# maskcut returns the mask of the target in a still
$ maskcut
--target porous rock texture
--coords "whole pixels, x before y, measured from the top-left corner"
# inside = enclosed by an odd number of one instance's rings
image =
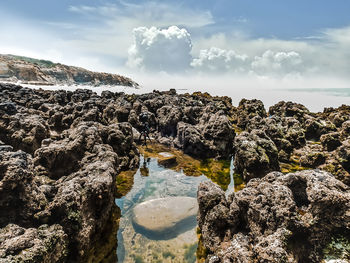
[[[120,171],[135,168],[139,162],[138,151],[133,140],[132,126],[125,122],[107,122],[102,120],[97,101],[92,100],[87,102],[94,93],[78,91],[69,95],[65,92],[53,92],[35,91],[12,85],[5,85],[1,87],[0,126],[0,211],[0,262],[88,262],[90,249],[98,242],[108,225],[114,205],[116,177]],[[66,114],[57,110],[64,106],[72,115]],[[115,253],[114,249],[106,253]]]
[[[90,250],[94,253],[93,258],[114,258],[109,255],[97,255],[98,251],[94,248],[108,231],[114,207],[116,177],[120,171],[135,169],[139,164],[139,153],[134,140],[134,132],[140,129],[141,125],[138,118],[141,112],[148,111],[151,137],[168,145],[176,147],[196,157],[229,158],[232,154],[235,133],[228,115],[234,109],[228,97],[213,97],[202,93],[178,95],[174,90],[167,92],[157,92],[141,95],[129,95],[104,91],[100,96],[90,90],[77,89],[73,92],[61,90],[55,91],[26,88],[11,84],[0,84],[0,211],[0,262],[90,262]],[[115,246],[109,244],[111,251],[100,250],[104,253],[115,253]]]
[[[330,242],[332,237],[337,234],[349,235],[350,225],[350,188],[326,172],[318,170],[308,170],[300,172],[285,174],[278,172],[272,172],[260,179],[252,179],[243,190],[233,193],[226,198],[224,192],[216,185],[210,182],[201,183],[198,190],[198,200],[199,206],[198,221],[203,243],[208,252],[207,261],[211,263],[230,262],[321,262],[323,258],[322,249]]]
[[[9,260],[24,255],[24,251],[32,251],[30,257],[40,254],[47,262],[89,262],[89,251],[103,233],[108,233],[108,226],[114,205],[115,181],[120,171],[134,169],[139,163],[139,155],[135,141],[142,126],[138,118],[141,112],[147,112],[151,138],[165,145],[179,149],[188,154],[201,159],[211,158],[226,159],[233,157],[236,172],[243,175],[246,182],[252,179],[247,188],[257,182],[271,171],[279,171],[287,164],[294,169],[317,168],[329,172],[345,184],[350,185],[350,107],[344,105],[338,108],[327,108],[321,113],[312,113],[302,105],[291,102],[279,102],[266,111],[261,101],[243,99],[237,108],[232,105],[229,97],[213,97],[206,93],[177,94],[175,90],[164,92],[155,91],[151,93],[139,95],[105,91],[98,95],[91,90],[78,89],[73,92],[61,90],[54,91],[25,88],[17,85],[0,83],[0,209],[5,212],[0,214],[0,260]],[[232,202],[219,197],[221,206],[215,206],[221,216],[215,226],[220,228],[235,223]],[[252,244],[245,231],[237,233],[235,237],[240,244]],[[13,239],[22,239],[27,246],[10,248]],[[269,238],[283,240],[287,233],[282,229]],[[45,248],[46,241],[62,237],[62,242],[52,241],[50,247]],[[284,194],[285,185],[276,179],[277,186]],[[243,245],[238,253],[251,252],[248,246]],[[28,235],[35,236],[36,243],[26,242]],[[271,191],[271,198],[278,198],[282,193]],[[213,235],[213,246],[222,242]],[[50,253],[56,253],[52,261],[48,261]],[[211,212],[208,221],[217,217]],[[13,229],[22,234],[9,234]],[[94,258],[104,258],[100,254]],[[265,242],[261,236],[261,245]],[[279,178],[284,176],[274,173]],[[228,212],[234,217],[226,216]],[[236,208],[240,209],[242,202]],[[289,201],[285,204],[289,208]]]
[[[240,129],[234,141],[234,156],[236,172],[242,175],[247,180],[255,177],[260,178],[272,171],[279,171],[282,164],[288,164],[289,172],[305,169],[316,168],[330,172],[338,179],[349,185],[350,181],[349,150],[350,128],[350,106],[343,105],[338,108],[325,108],[323,112],[317,113],[312,113],[303,105],[291,102],[282,101],[270,107],[269,113],[264,112],[262,102],[258,100],[247,100],[243,99],[238,107],[234,109],[231,118],[233,125]]]

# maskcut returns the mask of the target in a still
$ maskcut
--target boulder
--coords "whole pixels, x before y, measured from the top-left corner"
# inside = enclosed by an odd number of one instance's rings
[[[276,104],[270,107],[269,109],[269,113],[272,117],[272,115],[276,115],[282,117],[292,117],[296,118],[299,122],[303,124],[307,118],[309,118],[311,114],[307,108],[301,104],[295,103],[290,101],[286,102],[285,101],[281,101]]]
[[[191,197],[165,197],[146,201],[135,206],[133,210],[133,216],[132,220],[135,230],[152,239],[170,239],[185,231],[190,229],[196,225],[196,218],[198,207],[196,199]]]
[[[331,132],[333,133],[328,133],[321,136],[320,139],[321,143],[326,150],[328,151],[332,151],[338,148],[341,144],[340,138],[340,134],[337,132]]]
[[[177,165],[177,160],[175,155],[167,152],[161,152],[160,151],[159,156],[157,159],[158,165],[160,165],[167,168],[172,167]]]
[[[279,171],[280,169],[278,159],[278,151],[276,146],[272,140],[261,130],[253,130],[251,133],[243,132],[236,137],[234,141],[234,150],[235,148],[234,161],[235,171],[243,176],[247,181],[253,178],[258,177],[263,177],[267,173],[271,171]]]
[[[323,248],[330,244],[338,233],[348,235],[350,228],[350,188],[336,179],[329,173],[318,170],[309,170],[284,175],[278,172],[269,173],[263,178],[250,180],[244,189],[225,197],[225,193],[211,182],[202,183],[198,189],[198,200],[199,206],[198,221],[203,243],[208,252],[207,261],[220,263],[231,262],[320,262],[324,259]]]
[[[254,99],[252,100],[242,99],[239,104],[239,105],[234,114],[234,118],[236,119],[237,125],[239,127],[243,129],[245,129],[251,119],[257,116],[264,118],[268,116],[267,115],[264,105],[263,105],[262,101]]]

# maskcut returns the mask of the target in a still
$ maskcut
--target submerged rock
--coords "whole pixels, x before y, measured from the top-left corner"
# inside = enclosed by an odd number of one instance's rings
[[[191,197],[168,197],[164,198],[155,199],[143,202],[134,207],[133,212],[133,218],[132,218],[135,229],[151,239],[170,239],[187,230],[192,228],[196,223],[195,219],[198,209],[198,207],[196,199]]]
[[[159,155],[158,161],[157,161],[159,165],[160,165],[166,168],[173,167],[177,165],[177,160],[175,155],[171,153],[167,152],[160,152]]]

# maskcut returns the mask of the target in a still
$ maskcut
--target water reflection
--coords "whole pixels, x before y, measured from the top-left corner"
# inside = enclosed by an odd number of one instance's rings
[[[135,230],[132,223],[133,213],[133,208],[140,203],[153,199],[179,196],[196,198],[197,188],[200,183],[206,181],[211,180],[218,183],[224,190],[228,189],[226,193],[230,193],[237,189],[234,183],[239,181],[233,175],[233,161],[196,160],[178,151],[174,151],[166,152],[167,149],[154,147],[141,150],[140,168],[135,171],[122,173],[119,177],[118,192],[120,198],[116,199],[116,204],[120,207],[122,216],[120,220],[120,224],[118,234],[118,246],[117,253],[119,262],[196,262],[196,251],[198,242],[198,238],[196,230],[196,221],[195,217],[191,218],[192,221],[187,224],[192,227],[180,229],[172,229],[172,232],[176,232],[177,236],[166,236],[166,233],[162,236],[156,239],[149,238]]]
[[[181,196],[196,197],[197,188],[200,182],[207,181],[208,177],[202,176],[193,177],[187,176],[182,172],[179,172],[162,167],[158,165],[157,159],[153,158],[146,159],[141,156],[141,166],[134,176],[134,184],[128,193],[124,196],[116,200],[116,203],[121,209],[122,216],[120,220],[120,227],[118,233],[118,249],[117,251],[119,262],[193,262],[197,240],[196,227],[196,219],[192,218],[192,222],[188,222],[192,227],[183,231],[179,228],[179,234],[175,237],[169,239],[166,235],[156,240],[152,240],[134,230],[132,223],[132,209],[138,204],[148,200],[173,196]],[[191,256],[191,251],[194,251]]]

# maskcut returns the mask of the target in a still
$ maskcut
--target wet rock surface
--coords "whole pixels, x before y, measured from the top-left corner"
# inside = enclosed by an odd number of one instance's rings
[[[35,91],[12,85],[1,86],[1,100],[7,100],[1,106],[0,129],[1,142],[0,153],[0,210],[0,262],[85,262],[89,260],[89,251],[99,240],[111,218],[114,204],[116,178],[119,172],[135,168],[139,162],[139,154],[133,139],[132,126],[128,123],[108,123],[102,119],[98,101],[91,99],[94,93],[80,91],[67,95],[67,92],[55,92]],[[93,256],[102,260],[109,254]],[[110,250],[101,253],[115,253],[115,248]]]
[[[202,183],[198,190],[198,200],[199,206],[198,221],[202,236],[202,242],[208,252],[207,261],[212,262],[321,262],[324,257],[323,252],[324,247],[330,243],[333,236],[340,233],[349,238],[350,188],[326,172],[318,170],[309,170],[285,175],[278,172],[271,172],[261,179],[252,179],[243,190],[232,194],[227,198],[222,190],[211,182]]]
[[[278,203],[282,194],[287,209],[281,210],[283,214],[265,222],[257,212],[246,213],[250,202],[232,202],[239,194],[226,201],[219,189],[214,191],[215,199],[199,211],[209,216],[200,220],[200,226],[206,227],[212,236],[207,238],[203,235],[204,245],[218,248],[221,243],[220,251],[231,248],[226,241],[226,236],[241,246],[235,248],[237,255],[249,254],[248,261],[256,254],[279,258],[296,254],[284,249],[283,245],[294,232],[290,225],[301,231],[306,226],[299,227],[294,219],[296,212],[317,218],[315,207],[309,208],[313,201],[307,197],[310,203],[292,206],[296,201],[285,182],[281,182],[282,174],[273,173],[276,179],[265,179],[267,173],[280,170],[285,173],[306,169],[318,169],[329,172],[335,177],[325,176],[327,183],[335,184],[336,178],[346,184],[336,187],[341,193],[350,183],[350,107],[344,105],[338,108],[329,108],[320,113],[311,113],[302,105],[290,102],[279,102],[266,111],[261,101],[243,99],[237,108],[232,106],[230,97],[213,97],[206,93],[176,94],[175,90],[138,95],[131,95],[106,91],[99,95],[90,90],[63,91],[35,90],[11,84],[0,84],[0,209],[5,212],[0,214],[0,239],[7,252],[0,252],[0,260],[11,260],[27,250],[47,258],[53,251],[57,251],[57,262],[84,262],[88,260],[91,248],[106,232],[106,224],[111,221],[115,195],[115,185],[120,172],[133,171],[139,164],[139,152],[136,145],[143,125],[139,118],[142,112],[147,113],[150,136],[153,140],[168,147],[157,153],[167,152],[169,148],[183,152],[198,159],[186,163],[178,155],[159,158],[159,164],[175,170],[181,169],[187,175],[209,174],[213,172],[218,175],[215,181],[227,189],[230,167],[226,160],[233,157],[236,175],[244,177],[247,188],[262,197],[261,202]],[[38,235],[37,243],[29,243],[21,249],[10,249],[12,235],[5,234],[10,226],[15,226],[32,235]],[[61,236],[63,242],[53,242],[51,249],[44,249],[46,240]],[[261,184],[273,184],[268,194],[258,189]],[[304,175],[306,184],[324,177]],[[246,236],[251,230],[263,233],[259,238]],[[277,250],[272,251],[265,245],[280,239],[276,244]],[[213,164],[210,158],[224,159],[222,163]],[[326,235],[338,229],[319,230]],[[133,173],[123,179],[132,182]],[[147,169],[142,169],[142,176],[148,176]],[[305,246],[316,246],[311,239]],[[45,229],[45,234],[35,234],[40,229]],[[269,229],[275,229],[274,233],[264,234]],[[216,255],[221,261],[225,252]],[[311,254],[310,261],[320,257]],[[272,208],[265,213],[278,213]],[[251,218],[248,224],[244,223],[245,217]],[[105,255],[97,255],[93,257],[103,259]],[[346,206],[336,205],[341,211]],[[333,223],[332,217],[328,215],[328,221]],[[238,232],[241,223],[244,230]],[[320,200],[328,195],[327,190]],[[298,231],[294,240],[299,240]],[[213,228],[210,222],[217,222]],[[254,242],[254,251],[250,248]],[[306,228],[313,233],[313,228]]]
[[[32,251],[27,262],[86,262],[91,258],[90,251],[94,251],[93,258],[110,258],[107,254],[97,255],[94,246],[99,243],[102,236],[111,220],[116,192],[115,187],[119,172],[136,169],[139,164],[139,152],[136,146],[134,131],[140,131],[139,114],[144,111],[148,112],[151,137],[195,156],[227,158],[232,154],[234,133],[228,114],[233,108],[228,98],[212,97],[206,94],[178,95],[174,91],[153,93],[141,95],[130,95],[105,91],[100,96],[90,90],[63,91],[35,90],[11,84],[0,84],[0,209],[5,212],[0,214],[1,243],[4,247],[4,252],[0,254],[0,260],[7,262],[20,258],[24,251]],[[14,225],[35,239],[35,243],[24,241],[27,245],[17,247],[5,230]],[[194,138],[178,131],[181,124],[187,125],[198,133],[198,138]],[[163,156],[163,166],[172,166],[178,165],[175,157]],[[102,253],[116,253],[110,245],[110,251],[101,248]],[[61,241],[47,243],[59,236]],[[52,254],[57,252],[57,257],[50,259]],[[198,141],[201,148],[195,151]],[[27,235],[23,234],[20,238],[27,239]],[[48,229],[42,233],[38,229]]]
[[[151,239],[164,239],[165,235],[168,240],[175,237],[180,233],[185,232],[186,229],[192,229],[196,224],[195,218],[198,211],[198,205],[196,199],[191,197],[185,197],[177,196],[175,197],[168,197],[149,200],[139,204],[133,208],[133,223],[135,228],[147,237]]]

